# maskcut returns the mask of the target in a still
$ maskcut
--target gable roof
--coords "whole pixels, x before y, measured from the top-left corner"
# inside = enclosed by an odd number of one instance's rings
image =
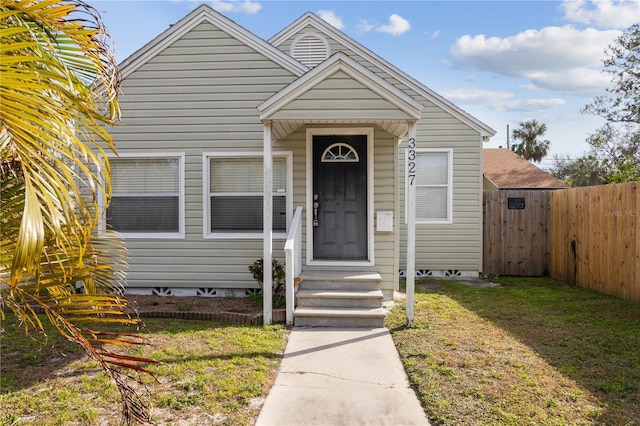
[[[202,4],[145,45],[126,59],[120,63],[120,67],[123,79],[134,72],[189,31],[204,22],[208,22],[277,63],[297,77],[301,76],[308,72],[309,68],[276,47],[304,27],[310,24],[320,32],[330,36],[372,64],[410,88],[477,131],[484,137],[490,137],[497,133],[493,129],[457,107],[452,103],[386,61],[371,51],[310,12],[307,13],[277,34],[268,41],[262,39],[213,9],[209,5]],[[387,86],[393,86],[387,82]]]
[[[459,108],[452,103],[423,84],[394,66],[376,54],[312,13],[308,12],[268,40],[271,45],[278,46],[293,36],[307,26],[311,26],[319,31],[329,35],[343,45],[355,52],[369,62],[380,68],[393,77],[397,79],[433,103],[479,132],[484,137],[490,137],[496,134],[496,131],[484,123]]]
[[[145,45],[122,62],[120,67],[123,78],[134,72],[156,55],[191,30],[204,22],[210,23],[226,33],[261,53],[297,76],[304,74],[309,68],[233,21],[208,6],[202,4]]]
[[[304,123],[296,116],[295,111],[288,113],[292,117],[284,117],[288,112],[280,113],[293,101],[319,84],[338,72],[344,73],[373,92],[397,110],[397,118],[389,117],[384,120],[374,120],[384,128],[399,137],[403,137],[407,130],[408,122],[419,120],[423,106],[405,93],[378,76],[342,52],[335,54],[269,98],[257,107],[262,121],[274,118],[289,120],[289,122],[285,127],[286,131],[278,136],[283,137]],[[333,105],[332,109],[338,115],[332,118],[332,123],[337,123],[346,118],[350,124],[356,122],[358,117],[343,117],[341,112],[337,105]],[[371,117],[363,117],[364,122],[371,122]]]
[[[569,186],[554,177],[531,163],[511,150],[503,148],[489,148],[483,150],[483,170],[485,178],[489,179],[498,189],[548,189],[569,188]]]

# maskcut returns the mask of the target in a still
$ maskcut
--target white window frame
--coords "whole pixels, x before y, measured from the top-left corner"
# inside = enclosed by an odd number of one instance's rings
[[[210,232],[211,217],[210,178],[210,164],[209,159],[214,158],[263,158],[263,151],[229,152],[209,151],[202,154],[203,179],[203,238],[208,239],[257,239],[262,240],[264,233],[260,231],[252,232]],[[286,228],[284,232],[273,232],[273,238],[286,238],[292,217],[293,203],[293,181],[292,177],[293,155],[292,151],[276,151],[272,153],[273,157],[285,157],[286,192],[285,196],[286,216]]]
[[[447,154],[448,167],[447,186],[447,217],[440,219],[441,218],[421,219],[416,212],[416,224],[453,224],[453,149],[421,148],[415,149],[416,155],[427,153],[436,154]],[[408,205],[408,165],[409,161],[408,156],[408,150],[405,150],[405,198],[404,202],[405,210],[405,224],[408,223],[408,217],[407,213]],[[416,185],[416,189],[419,187],[429,186],[431,185]],[[420,173],[420,170],[416,170],[416,175]]]
[[[185,239],[185,152],[128,152],[117,155],[108,155],[109,160],[126,159],[136,158],[141,159],[150,159],[157,158],[178,159],[179,166],[178,180],[178,232],[135,232],[117,231],[119,235],[126,239],[157,239],[161,238],[168,239]],[[103,215],[101,222],[100,230],[104,232],[107,224],[106,215],[106,209],[101,199],[100,208]],[[112,197],[118,195],[113,192]]]

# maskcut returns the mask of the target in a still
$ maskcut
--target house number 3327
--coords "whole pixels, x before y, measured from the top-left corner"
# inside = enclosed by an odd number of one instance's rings
[[[416,174],[416,142],[415,138],[410,138],[408,145],[408,177],[409,183],[412,187],[414,185]]]

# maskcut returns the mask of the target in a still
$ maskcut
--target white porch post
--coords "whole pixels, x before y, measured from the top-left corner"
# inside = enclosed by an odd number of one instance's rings
[[[415,282],[415,235],[416,205],[416,126],[416,122],[409,122],[408,137],[407,188],[407,244],[406,267],[406,311],[407,327],[413,327],[414,321],[414,304]]]
[[[272,191],[273,162],[271,144],[272,135],[271,130],[271,122],[266,120],[263,124],[263,142],[264,150],[263,154],[264,176],[263,207],[263,307],[263,317],[264,325],[270,325],[272,322],[272,210],[272,206],[273,202]]]

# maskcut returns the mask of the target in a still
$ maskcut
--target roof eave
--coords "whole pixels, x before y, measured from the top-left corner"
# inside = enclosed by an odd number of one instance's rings
[[[364,46],[360,44],[312,13],[307,12],[287,27],[269,39],[268,42],[276,47],[282,43],[306,25],[310,25],[329,33],[340,42],[351,49],[370,62],[381,68],[388,73],[422,95],[429,100],[479,132],[483,139],[487,139],[493,136],[497,133],[494,129],[472,116],[455,105],[420,82],[394,66]]]
[[[297,76],[301,75],[309,70],[306,66],[244,28],[235,22],[214,10],[210,6],[202,4],[195,9],[120,63],[120,70],[124,79],[177,39],[203,22],[209,22],[263,54]]]
[[[277,111],[327,77],[338,71],[343,71],[396,106],[408,115],[408,119],[419,120],[423,105],[379,77],[346,55],[341,52],[334,55],[269,98],[257,107],[260,113],[260,120],[269,120]]]

